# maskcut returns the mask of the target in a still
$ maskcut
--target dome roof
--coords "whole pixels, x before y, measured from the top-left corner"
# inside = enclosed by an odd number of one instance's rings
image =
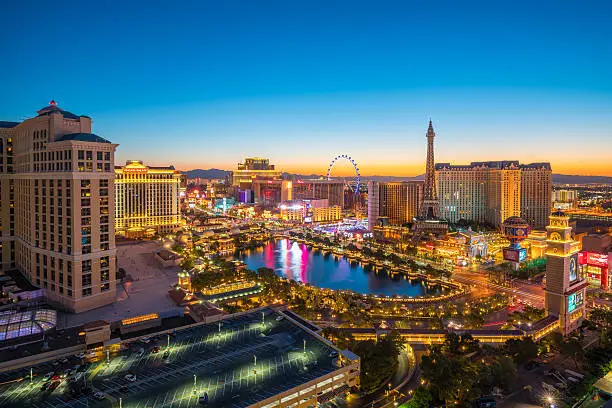
[[[79,116],[67,111],[63,110],[58,107],[56,102],[53,100],[49,102],[49,105],[37,111],[39,117],[40,116],[45,116],[50,115],[54,113],[58,113],[62,114],[65,118],[72,119],[79,119]]]
[[[551,216],[560,217],[567,217],[569,216],[565,213],[559,208],[557,210],[551,213]]]

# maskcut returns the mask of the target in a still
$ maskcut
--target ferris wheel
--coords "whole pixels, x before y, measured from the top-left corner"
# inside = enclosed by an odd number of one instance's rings
[[[344,160],[350,162],[353,167],[355,171],[355,177],[353,180],[347,179],[346,182],[347,186],[353,191],[356,196],[359,192],[360,182],[360,175],[358,166],[354,159],[352,159],[348,154],[343,154],[335,157],[331,162],[328,168],[327,177],[328,180],[331,180],[332,177],[331,172],[334,165],[337,161]]]

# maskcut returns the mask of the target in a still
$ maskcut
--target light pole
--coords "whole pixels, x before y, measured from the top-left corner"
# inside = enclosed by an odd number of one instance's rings
[[[221,330],[221,321],[219,321],[218,324],[218,331],[220,334]]]
[[[303,339],[303,351],[305,355],[306,353],[306,339]]]
[[[33,368],[30,368],[30,383],[34,382],[33,381]]]
[[[256,368],[257,362],[257,358],[255,354],[253,355],[254,359],[254,365]]]
[[[110,350],[108,349],[106,350],[107,360],[107,364],[110,364],[110,358],[109,353],[110,355]]]
[[[265,314],[262,310],[262,324],[265,324]]]
[[[119,408],[122,408],[122,399],[120,396],[119,401]]]

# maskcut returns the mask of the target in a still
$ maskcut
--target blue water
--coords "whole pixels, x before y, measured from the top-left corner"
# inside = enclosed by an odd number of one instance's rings
[[[236,258],[245,262],[249,269],[256,270],[261,267],[272,268],[280,276],[324,288],[343,290],[350,290],[360,293],[365,293],[389,296],[398,295],[415,296],[441,293],[444,289],[438,285],[426,285],[423,281],[416,279],[405,279],[401,277],[390,278],[385,272],[376,273],[365,269],[359,265],[351,265],[344,257],[336,260],[333,255],[325,255],[318,251],[310,249],[305,245],[286,239],[270,243],[262,248],[241,253]]]

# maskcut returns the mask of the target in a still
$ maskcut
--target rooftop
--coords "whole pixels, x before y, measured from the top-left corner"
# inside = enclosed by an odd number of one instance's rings
[[[55,139],[56,142],[64,141],[68,140],[77,141],[89,142],[102,143],[111,143],[111,142],[97,135],[90,133],[74,133],[72,134],[67,134]]]
[[[20,123],[19,122],[1,121],[0,122],[0,128],[11,128],[16,126]]]
[[[59,108],[54,100],[52,100],[49,104],[49,105],[41,109],[37,112],[39,117],[40,116],[45,116],[50,115],[54,113],[58,113],[63,114],[64,118],[73,119],[79,119],[80,117],[79,116],[67,111],[63,110]]]
[[[215,323],[180,329],[170,335],[155,335],[145,342],[135,341],[127,345],[126,349],[110,355],[109,363],[102,354],[93,357],[94,363],[81,367],[92,386],[116,402],[121,396],[124,407],[197,406],[199,397],[208,395],[208,408],[233,407],[246,407],[336,371],[339,367],[331,351],[337,351],[328,342],[295,324],[292,320],[269,308],[265,308],[246,313],[230,316]],[[79,363],[75,358],[56,367],[49,362],[33,367],[35,388],[26,381],[13,381],[29,374],[29,367],[0,375],[0,405],[7,407],[22,407],[28,402],[29,406],[38,407],[58,406],[83,407],[96,404],[93,398],[70,396],[69,387],[63,384],[51,393],[42,390],[44,374],[59,369],[63,371]],[[124,379],[127,374],[135,375],[135,380],[129,382]]]

